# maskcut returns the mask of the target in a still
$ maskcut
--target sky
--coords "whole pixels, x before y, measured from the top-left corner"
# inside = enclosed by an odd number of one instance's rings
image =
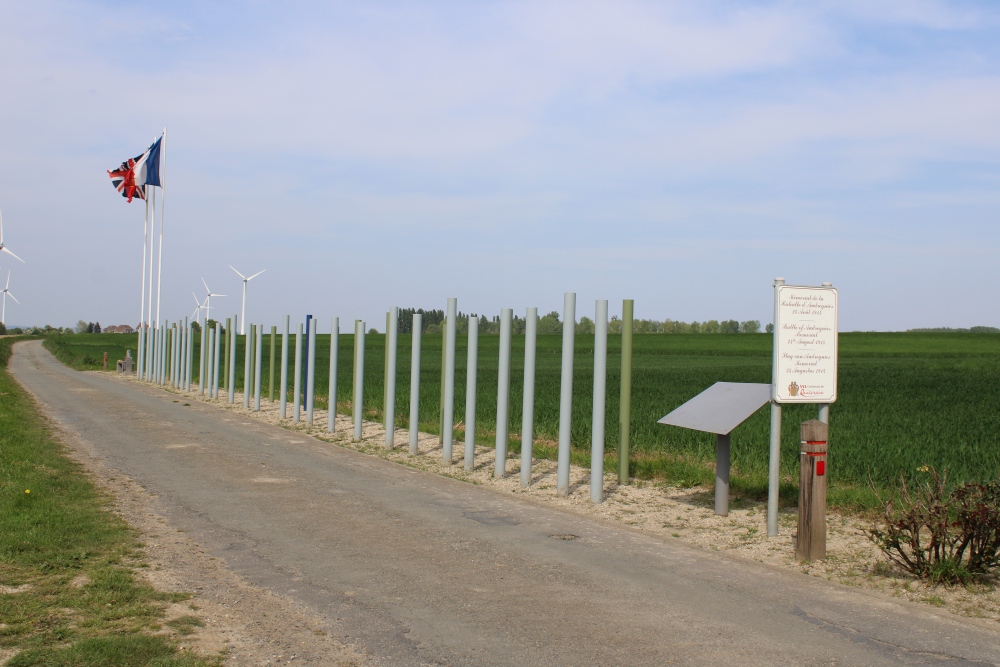
[[[267,270],[248,284],[247,321],[276,325],[282,316],[341,317],[343,331],[358,317],[382,331],[389,307],[443,308],[455,296],[460,310],[494,316],[503,308],[562,311],[564,291],[577,293],[576,314],[593,317],[595,299],[608,299],[613,316],[630,297],[640,319],[772,321],[774,277],[805,286],[830,281],[839,289],[840,330],[900,330],[919,327],[1000,326],[1000,5],[990,2],[902,0],[814,2],[528,1],[432,2],[33,1],[0,3],[0,196],[4,241],[25,263],[0,254],[2,280],[11,269],[7,325],[139,322],[145,206],[117,195],[106,172],[141,152],[166,128],[161,319],[189,317],[210,286],[213,318],[240,312],[242,283],[228,264],[247,274]]]

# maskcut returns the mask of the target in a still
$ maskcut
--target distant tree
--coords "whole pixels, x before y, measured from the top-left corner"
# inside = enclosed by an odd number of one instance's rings
[[[584,315],[577,324],[574,331],[578,334],[595,334],[595,322]]]
[[[538,326],[538,334],[542,335],[562,333],[562,325],[560,321],[558,312],[553,311],[539,319]]]
[[[94,333],[94,323],[92,322],[88,322],[86,330],[86,333]]]
[[[773,334],[774,330],[774,326],[773,323],[768,323],[765,328],[765,332],[768,334]]]
[[[379,333],[375,327],[369,329],[368,334],[372,335],[376,335]]]
[[[622,331],[622,321],[618,317],[613,315],[609,323],[609,333],[614,334],[620,334]]]
[[[192,321],[191,324],[192,330],[196,333],[200,333],[202,328],[200,324],[196,321]]]
[[[4,323],[0,322],[0,335],[6,335],[7,331],[6,327]]]
[[[760,333],[760,324],[759,320],[751,320],[749,321],[745,321],[740,323],[740,333]]]
[[[99,322],[95,322],[94,327],[94,333],[101,333],[101,327]]]
[[[720,323],[716,320],[712,319],[707,321],[702,324],[702,333],[708,333],[715,334],[720,333],[721,329]]]
[[[79,333],[87,333],[88,331],[88,323],[82,320],[79,320],[76,326],[76,331]]]
[[[729,334],[740,333],[740,326],[738,321],[734,320],[727,320],[720,323],[720,333]]]
[[[16,327],[12,329],[11,328],[10,333],[13,334],[19,335],[24,333],[23,329],[19,327]]]

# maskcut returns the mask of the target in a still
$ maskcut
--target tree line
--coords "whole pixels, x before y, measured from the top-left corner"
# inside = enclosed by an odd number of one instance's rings
[[[633,334],[663,334],[762,333],[760,320],[737,321],[732,319],[720,321],[716,320],[685,322],[668,319],[662,321],[649,319],[633,319]],[[422,333],[443,333],[446,316],[443,310],[427,310],[420,308],[400,308],[399,313],[398,332],[402,334],[412,333],[413,314],[422,314]],[[539,318],[537,329],[539,335],[562,334],[563,325],[558,312],[553,311]],[[489,317],[480,317],[479,332],[485,334],[500,334],[500,315]],[[584,315],[575,324],[576,333],[593,334],[595,330],[595,321]],[[468,334],[469,317],[475,317],[476,313],[467,314],[459,311],[456,318],[456,331],[460,334]],[[512,334],[517,335],[525,333],[526,323],[525,319],[515,314],[512,320]],[[623,322],[616,316],[612,316],[608,324],[608,333],[621,334]],[[773,325],[769,324],[764,328],[767,333],[773,332]]]

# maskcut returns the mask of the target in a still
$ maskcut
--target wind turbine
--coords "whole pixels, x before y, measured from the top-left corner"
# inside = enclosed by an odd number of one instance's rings
[[[3,239],[2,220],[2,213],[0,213],[0,251],[5,252],[23,263],[25,261],[18,257],[4,245]]]
[[[17,303],[20,305],[18,300],[9,291],[10,270],[9,270],[5,288],[2,290],[3,298],[3,302],[2,309],[0,309],[0,324],[5,324],[5,311],[6,299],[8,295]]]
[[[196,303],[196,309],[192,312],[191,318],[195,320],[199,325],[201,324],[200,319],[200,315],[202,310],[204,306],[203,302],[199,301],[194,291],[192,294]]]
[[[203,284],[206,288],[207,294],[205,302],[206,320],[206,325],[210,317],[210,299],[214,296],[219,297],[223,297],[228,295],[220,294],[213,294],[209,288],[204,278],[202,277]]]
[[[245,335],[245,305],[247,285],[250,280],[266,271],[266,269],[259,272],[248,277],[246,277],[230,265],[229,266],[236,274],[240,276],[243,281],[243,289],[241,313],[241,321],[240,319],[241,328],[240,335]]]

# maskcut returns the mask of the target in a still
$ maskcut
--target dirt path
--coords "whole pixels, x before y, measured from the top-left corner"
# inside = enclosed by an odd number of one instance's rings
[[[236,409],[225,409],[136,383],[117,382],[102,374],[69,372],[34,343],[16,349],[11,371],[48,406],[69,437],[105,466],[105,475],[129,475],[149,495],[135,507],[135,516],[154,514],[145,525],[155,550],[179,547],[172,560],[189,561],[190,570],[160,570],[198,593],[207,617],[219,619],[217,640],[234,646],[232,664],[258,664],[277,655],[294,664],[332,664],[353,660],[385,665],[726,664],[738,661],[746,665],[801,664],[915,665],[1000,663],[1000,642],[993,623],[965,620],[685,544],[682,539],[616,526],[572,499],[547,500],[507,489],[458,482],[347,450],[273,425]],[[668,510],[700,511],[695,497]],[[421,460],[434,461],[435,439],[428,440]],[[537,486],[543,487],[548,473],[539,466]],[[354,645],[362,656],[342,653],[344,645]],[[266,654],[278,637],[288,642]],[[632,488],[617,495],[635,501]],[[222,564],[234,579],[213,570]],[[307,657],[290,651],[318,651]],[[322,640],[310,650],[311,636]]]

